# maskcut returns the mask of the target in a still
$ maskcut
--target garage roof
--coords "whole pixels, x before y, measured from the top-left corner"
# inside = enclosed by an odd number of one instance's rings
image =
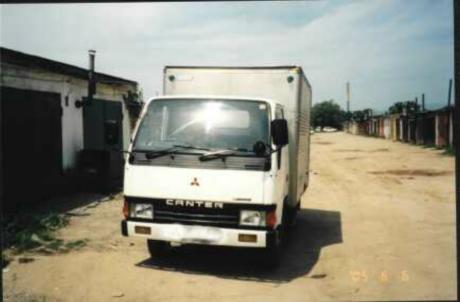
[[[58,73],[68,75],[87,80],[88,78],[88,69],[82,68],[72,65],[25,53],[2,47],[0,47],[0,62],[5,62],[16,65],[32,68],[37,67]],[[109,84],[130,84],[137,85],[137,82],[106,74],[94,72],[98,82],[103,82]]]

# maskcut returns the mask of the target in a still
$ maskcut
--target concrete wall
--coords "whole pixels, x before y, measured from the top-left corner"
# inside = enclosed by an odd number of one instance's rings
[[[41,69],[32,69],[11,65],[6,63],[2,63],[0,85],[15,88],[59,93],[61,96],[61,105],[63,109],[62,124],[63,161],[62,163],[64,171],[74,167],[76,163],[77,152],[83,149],[83,112],[82,108],[76,108],[75,101],[80,100],[87,96],[87,81],[74,77],[51,72]],[[138,89],[135,85],[125,84],[101,84],[97,83],[97,94],[93,97],[116,102],[123,102],[122,96],[129,90],[134,92]],[[130,137],[130,126],[129,115],[125,104],[123,104],[123,143],[124,149],[128,148]]]
[[[397,127],[400,125],[397,123],[398,119],[398,115],[392,115],[391,118],[391,138],[394,142],[395,141],[398,139],[397,134]]]
[[[384,125],[383,134],[385,139],[390,139],[392,138],[391,127],[392,121],[391,117],[387,117],[383,119]]]
[[[445,111],[441,111],[436,113],[435,128],[436,126],[435,135],[435,142],[436,146],[441,147],[445,146],[448,144],[452,144],[452,127],[453,121],[451,112]]]

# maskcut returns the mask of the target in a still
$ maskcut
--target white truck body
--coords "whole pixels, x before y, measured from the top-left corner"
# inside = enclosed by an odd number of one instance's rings
[[[310,134],[310,112],[312,96],[311,87],[301,68],[296,66],[262,67],[193,67],[167,66],[164,70],[164,95],[184,95],[191,94],[195,95],[206,94],[233,96],[241,96],[271,99],[284,106],[285,116],[288,122],[289,130],[290,175],[289,184],[289,203],[293,205],[298,203],[303,193],[308,186],[309,174]],[[292,77],[292,82],[288,83],[287,77]],[[175,77],[173,81],[169,80],[171,76]]]
[[[166,67],[164,73],[164,96],[153,98],[145,105],[134,134],[129,157],[125,166],[124,192],[125,198],[124,214],[126,219],[122,221],[122,233],[126,236],[141,236],[153,241],[181,244],[199,244],[244,247],[268,248],[278,244],[280,229],[285,222],[287,208],[292,212],[299,208],[302,194],[308,186],[309,146],[309,120],[311,101],[311,88],[300,67],[281,67],[247,68],[221,67]],[[179,116],[177,108],[189,105],[192,111],[196,106],[215,105],[221,106],[219,118],[223,119],[236,116],[246,116],[231,126],[222,126],[221,132],[228,135],[217,138],[228,146],[216,153],[231,152],[223,156],[207,159],[217,149],[196,149],[189,152],[185,149],[143,150],[158,141],[146,139],[151,136],[166,142],[177,138],[178,133],[192,127],[196,121],[186,122],[187,116],[183,108]],[[269,149],[263,156],[245,148],[234,149],[230,141],[236,137],[235,133],[246,139],[245,132],[251,133],[257,125],[268,136],[266,145]],[[283,147],[274,145],[270,134],[273,120],[287,119],[289,143]],[[186,142],[202,147],[201,137]],[[239,105],[238,110],[227,109]],[[260,223],[256,225],[246,224],[255,222]]]

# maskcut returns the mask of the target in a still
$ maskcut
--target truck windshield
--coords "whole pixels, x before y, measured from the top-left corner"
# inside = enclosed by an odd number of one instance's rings
[[[152,101],[149,105],[138,130],[133,148],[135,150],[157,150],[172,147],[178,144],[211,149],[231,149],[244,152],[252,152],[253,146],[257,141],[269,144],[269,109],[267,103],[262,102],[239,100],[185,99],[166,99]],[[203,153],[198,149],[189,148],[187,151]]]

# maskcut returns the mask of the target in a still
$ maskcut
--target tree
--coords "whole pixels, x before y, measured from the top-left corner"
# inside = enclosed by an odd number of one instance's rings
[[[365,110],[356,110],[352,112],[352,120],[357,122],[361,122],[365,120],[366,114],[364,111]]]
[[[343,116],[345,121],[351,121],[353,117],[353,113],[351,112],[349,112],[343,111]]]
[[[406,114],[410,115],[415,113],[419,111],[420,109],[420,105],[414,101],[408,101],[404,102],[397,102],[390,106],[388,110],[390,114],[402,114],[405,110]]]
[[[315,104],[312,109],[311,116],[311,123],[314,128],[319,127],[321,128],[321,130],[325,127],[332,127],[338,129],[342,129],[342,124],[345,120],[345,116],[346,114],[334,100],[328,100]]]
[[[135,92],[128,90],[127,93],[122,96],[125,104],[128,110],[128,111],[130,118],[131,126],[130,124],[131,129],[134,129],[135,125],[136,122],[140,115],[141,109],[142,111],[143,101],[142,90]]]
[[[403,102],[397,102],[390,106],[388,110],[390,114],[399,114],[403,112],[403,107],[404,109],[405,105]]]

